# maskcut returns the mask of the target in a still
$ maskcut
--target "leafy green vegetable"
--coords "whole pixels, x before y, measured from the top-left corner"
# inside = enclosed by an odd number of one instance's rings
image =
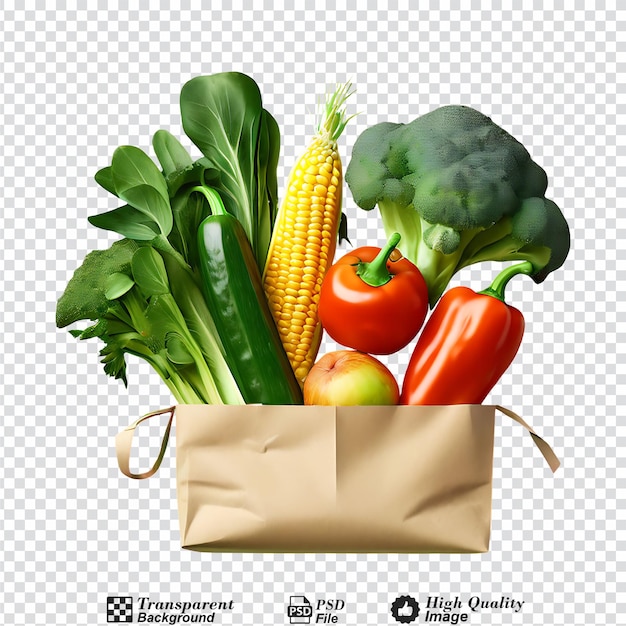
[[[162,258],[154,248],[145,247],[137,250],[133,255],[131,263],[132,278],[145,297],[147,297],[163,295],[170,292],[168,279],[164,262]]]
[[[170,242],[182,255],[190,266],[196,268],[198,264],[197,240],[196,233],[200,224],[211,212],[210,205],[201,191],[207,186],[213,188],[219,179],[219,171],[209,165],[205,158],[201,158],[183,169],[172,173],[166,179],[171,199],[170,201],[174,221],[174,225],[169,237]]]
[[[134,240],[141,241],[152,241],[159,235],[158,226],[155,222],[132,207],[127,205],[118,208],[102,214],[88,217],[89,222],[93,225],[106,230],[110,230]]]
[[[252,79],[236,72],[192,79],[184,86],[180,101],[184,129],[204,154],[195,161],[180,142],[167,130],[157,130],[151,142],[159,164],[138,147],[122,146],[114,151],[110,165],[95,174],[96,183],[121,200],[123,205],[88,219],[94,226],[120,234],[123,238],[108,249],[90,252],[76,270],[57,304],[56,323],[60,329],[85,319],[94,323],[83,330],[69,330],[73,336],[82,339],[99,338],[105,345],[100,352],[106,373],[126,382],[126,355],[142,357],[157,371],[180,403],[243,403],[242,395],[227,365],[222,342],[202,292],[198,261],[198,227],[211,212],[206,188],[217,190],[230,213],[240,220],[253,247],[258,264],[263,267],[276,212],[277,196],[277,170],[280,136],[275,120],[262,106],[258,88]]]
[[[127,203],[123,217],[128,221],[136,221],[145,225],[149,225],[156,234],[165,237],[170,233],[173,224],[167,185],[163,176],[149,156],[139,149],[131,146],[123,146],[115,149],[111,166],[101,170],[96,176],[96,181],[109,191]],[[101,216],[98,225],[114,231],[119,214],[108,221]]]
[[[73,335],[81,339],[100,338],[106,345],[100,352],[106,373],[127,383],[125,355],[129,354],[140,357],[150,363],[163,379],[180,403],[244,403],[221,352],[221,343],[211,334],[210,315],[198,287],[187,271],[175,272],[179,294],[182,290],[186,295],[180,303],[170,291],[170,280],[162,253],[149,246],[124,239],[115,243],[107,250],[90,252],[69,282],[57,305],[57,326],[62,328],[80,320],[98,320],[95,324],[82,331],[72,331]]]
[[[182,168],[171,173],[166,178],[170,198],[175,197],[180,190],[186,185],[195,185],[199,184],[203,185],[214,186],[219,182],[220,176],[220,171],[211,166],[207,159],[202,158]]]
[[[135,283],[131,277],[121,272],[116,272],[108,276],[105,283],[105,297],[109,300],[114,300],[121,297],[131,289]]]
[[[269,250],[273,229],[279,206],[277,171],[279,158],[280,132],[277,122],[267,111],[263,109],[261,120],[262,127],[260,132],[256,164],[257,174],[257,196],[259,204],[259,209],[257,227],[257,262],[261,271],[263,271],[267,254]]]
[[[111,165],[100,170],[95,174],[95,178],[96,182],[106,190],[114,195],[116,194],[113,178]]]
[[[543,169],[533,161],[524,146],[483,114],[469,107],[453,105],[439,108],[407,124],[381,123],[368,128],[356,140],[345,177],[355,201],[363,209],[370,210],[378,206],[386,233],[400,232],[402,253],[419,267],[428,285],[431,307],[438,300],[454,274],[465,266],[484,261],[530,261],[533,266],[532,277],[538,284],[565,262],[570,246],[569,227],[558,206],[546,198],[547,176]]]
[[[192,165],[193,161],[187,151],[178,140],[167,130],[162,129],[157,131],[153,137],[153,148],[162,167],[164,176],[166,177],[173,173],[186,168]]]
[[[252,78],[238,72],[225,72],[220,74],[194,77],[183,86],[180,98],[182,122],[185,132],[206,158],[208,162],[220,172],[220,180],[214,187],[219,191],[227,211],[240,221],[252,246],[259,267],[262,272],[267,254],[276,208],[277,190],[276,173],[279,151],[279,130],[274,118],[263,108],[259,88]]]

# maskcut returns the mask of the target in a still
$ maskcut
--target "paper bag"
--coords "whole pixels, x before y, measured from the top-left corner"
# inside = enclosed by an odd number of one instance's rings
[[[119,466],[129,477],[144,478],[155,472],[164,453],[174,411],[176,415],[176,471],[181,543],[184,548],[201,551],[402,553],[413,552],[484,552],[489,549],[495,412],[498,408],[526,426],[554,471],[559,464],[551,449],[518,416],[500,407],[484,405],[355,407],[179,405],[167,410],[172,413],[158,461],[149,472],[134,475],[129,468],[130,445],[136,423],[117,436]]]

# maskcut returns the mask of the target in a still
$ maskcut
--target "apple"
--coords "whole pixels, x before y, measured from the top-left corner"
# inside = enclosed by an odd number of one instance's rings
[[[361,405],[396,405],[399,401],[399,387],[393,375],[386,366],[377,359],[368,354],[351,350],[340,350],[326,353],[309,371],[303,387],[304,405],[333,405],[338,406]]]

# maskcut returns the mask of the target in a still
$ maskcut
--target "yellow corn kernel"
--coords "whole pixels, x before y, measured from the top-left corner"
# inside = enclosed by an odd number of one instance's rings
[[[317,132],[292,169],[286,187],[287,192],[281,203],[275,222],[263,277],[263,285],[285,349],[297,379],[302,384],[314,362],[322,339],[322,331],[318,318],[317,311],[322,281],[334,258],[341,213],[342,191],[342,165],[337,146],[337,141],[350,118],[346,117],[344,104],[352,92],[350,83],[340,86],[326,101],[323,115],[318,125]]]

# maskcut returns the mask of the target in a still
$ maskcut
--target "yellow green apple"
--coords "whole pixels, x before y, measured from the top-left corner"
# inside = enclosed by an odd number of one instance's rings
[[[339,406],[362,405],[393,405],[399,402],[399,387],[392,373],[382,362],[368,354],[351,350],[337,350],[326,354],[312,367],[305,381],[303,391],[304,403],[308,405],[332,405]]]

